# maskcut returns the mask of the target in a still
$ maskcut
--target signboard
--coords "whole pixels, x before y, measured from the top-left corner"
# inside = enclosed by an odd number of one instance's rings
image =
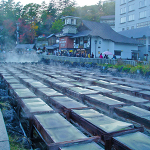
[[[77,49],[77,51],[85,51],[85,49]]]

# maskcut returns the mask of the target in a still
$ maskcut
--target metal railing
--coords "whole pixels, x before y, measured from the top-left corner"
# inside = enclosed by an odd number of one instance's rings
[[[49,59],[59,61],[63,61],[78,62],[85,62],[101,64],[112,64],[114,65],[117,64],[120,60],[123,64],[127,65],[128,64],[134,66],[136,66],[139,61],[133,60],[128,60],[120,59],[122,60],[116,59],[106,59],[102,58],[104,59],[96,58],[91,58],[75,57],[60,56],[50,55],[39,55],[40,58]],[[147,61],[140,61],[141,63],[145,65],[149,65],[149,62]]]

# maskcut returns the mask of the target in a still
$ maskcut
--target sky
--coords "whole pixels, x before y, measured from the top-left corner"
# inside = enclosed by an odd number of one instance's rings
[[[77,6],[83,6],[88,5],[86,6],[93,5],[94,5],[98,3],[100,1],[98,0],[75,0],[77,4]],[[19,2],[20,1],[22,5],[25,5],[30,3],[34,3],[41,4],[43,0],[14,0],[15,2]],[[49,3],[50,0],[45,0],[46,3]]]

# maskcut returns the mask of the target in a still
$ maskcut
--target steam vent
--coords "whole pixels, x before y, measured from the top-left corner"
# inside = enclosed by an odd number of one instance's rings
[[[3,150],[5,145],[6,150],[10,149],[10,145],[11,143],[8,138],[8,135],[16,130],[25,138],[21,140],[22,144],[29,147],[25,149],[58,150],[137,150],[150,150],[150,82],[143,80],[137,80],[122,76],[118,77],[111,74],[102,73],[99,69],[92,69],[81,67],[70,67],[57,61],[50,60],[49,63],[40,62],[10,63],[0,62],[0,91],[1,101],[9,103],[12,110],[11,114],[17,114],[14,116],[6,117],[10,111],[10,109],[5,113],[0,113],[0,130],[0,149]],[[9,127],[14,123],[15,117],[18,122],[18,129],[16,129],[16,125],[11,128]],[[4,120],[9,118],[9,124]]]

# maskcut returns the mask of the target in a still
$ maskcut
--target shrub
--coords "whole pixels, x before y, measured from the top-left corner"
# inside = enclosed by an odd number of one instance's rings
[[[125,65],[125,67],[124,65],[122,71],[124,72],[128,72],[126,73],[130,72],[130,69],[134,66],[129,65]]]

